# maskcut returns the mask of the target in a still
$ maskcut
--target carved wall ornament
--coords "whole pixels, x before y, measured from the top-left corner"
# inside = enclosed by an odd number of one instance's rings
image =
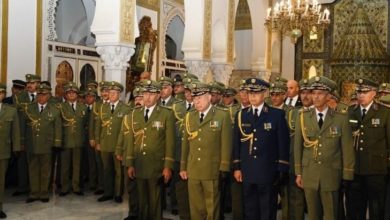
[[[57,36],[55,27],[56,9],[56,8],[58,4],[58,0],[49,0],[47,4],[48,4],[46,22],[47,20],[48,26],[46,27],[47,29],[47,36],[45,36],[46,39],[52,41],[53,41],[57,40]]]
[[[204,11],[204,26],[203,45],[203,59],[209,60],[210,58],[211,60],[211,39],[212,15],[212,0],[205,0]]]
[[[324,75],[324,60],[320,59],[303,59],[302,65],[303,67],[302,78],[309,78],[310,67],[314,66],[316,70],[316,74],[317,76],[321,76]]]
[[[234,49],[235,23],[235,0],[229,0],[229,10],[228,21],[227,46],[227,62],[229,63],[233,63],[234,61]]]
[[[134,27],[135,7],[135,0],[121,0],[121,13],[120,20],[121,18],[120,37],[120,41],[124,43],[127,43],[132,44],[134,41]]]

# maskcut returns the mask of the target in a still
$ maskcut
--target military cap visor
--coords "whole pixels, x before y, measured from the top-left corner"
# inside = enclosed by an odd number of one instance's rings
[[[134,89],[133,92],[133,96],[136,97],[143,97],[143,90],[140,88],[138,87]]]
[[[118,82],[114,81],[110,82],[108,84],[108,89],[111,90],[115,90],[121,92],[125,89],[124,88],[123,85]]]
[[[172,86],[173,84],[173,80],[170,78],[165,76],[161,76],[158,81],[161,85],[168,85]]]
[[[311,87],[308,79],[303,79],[299,81],[299,90],[301,91],[305,90],[309,90],[313,89]]]
[[[45,84],[40,84],[37,89],[37,94],[47,94],[51,93],[51,89],[52,91],[51,87]]]
[[[79,93],[79,89],[76,83],[72,82],[68,82],[70,83],[67,83],[64,87],[65,92],[69,92],[73,91],[74,92]]]
[[[223,93],[223,96],[228,97],[234,96],[238,93],[237,92],[234,88],[228,87],[228,89],[227,87]]]
[[[91,86],[98,87],[98,83],[95,81],[88,81],[87,86]]]
[[[360,78],[355,80],[356,86],[356,90],[357,92],[361,92],[376,91],[379,85],[375,82],[369,79],[365,78]]]
[[[284,83],[278,81],[278,82],[271,83],[270,86],[270,93],[286,93],[287,91],[287,85]]]
[[[151,80],[143,80],[140,85],[142,86],[142,90],[145,92],[155,93],[159,93],[161,90],[161,86],[158,82]]]
[[[334,85],[333,81],[332,81],[326,77],[322,76],[317,76],[310,79],[310,86],[312,90],[322,90],[331,92],[334,87]]]
[[[198,82],[194,82],[189,85],[189,87],[191,91],[191,96],[195,97],[196,96],[200,96],[209,93],[211,90],[209,85],[204,83]]]
[[[382,83],[379,87],[378,92],[382,93],[386,93],[390,94],[390,83]]]

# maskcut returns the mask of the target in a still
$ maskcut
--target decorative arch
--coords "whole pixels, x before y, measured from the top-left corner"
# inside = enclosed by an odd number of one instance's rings
[[[183,24],[185,24],[185,20],[184,11],[178,8],[174,8],[169,11],[164,20],[162,25],[163,29],[162,27],[163,32],[160,37],[160,53],[162,58],[165,59],[167,58],[166,53],[166,47],[165,45],[167,32],[170,24],[175,17],[177,16],[182,20]]]
[[[69,62],[65,61],[63,61],[57,66],[56,73],[56,77],[55,96],[58,97],[62,97],[64,93],[64,87],[63,89],[64,84],[65,84],[70,81],[73,81],[74,75],[73,69]]]

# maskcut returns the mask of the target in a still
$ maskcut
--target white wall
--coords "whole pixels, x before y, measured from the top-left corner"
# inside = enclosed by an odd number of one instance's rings
[[[167,34],[168,35],[173,39],[176,44],[177,48],[176,53],[176,59],[181,60],[183,60],[184,56],[184,55],[181,50],[183,41],[184,33],[184,24],[182,20],[181,20],[179,16],[175,16],[171,22],[168,27]]]
[[[235,69],[240,70],[245,70],[243,69],[250,70],[251,68],[251,64],[252,58],[251,60],[252,54],[252,39],[253,33],[252,35],[252,30],[237,30],[239,31],[235,31]]]
[[[20,79],[25,80],[25,74],[30,73],[35,74],[35,64],[36,60],[35,56],[36,40],[36,1],[26,0],[10,0],[9,4],[8,43],[8,53],[7,84],[9,89],[12,85],[12,79]]]
[[[136,12],[138,23],[139,23],[143,16],[147,16],[151,17],[152,26],[154,30],[157,30],[158,24],[158,18],[157,11],[154,11],[143,7],[137,6],[136,8]],[[158,66],[157,59],[157,50],[158,48],[156,47],[153,58],[152,77],[152,79],[156,79],[157,71],[157,64]],[[157,44],[159,43],[157,42],[156,42]],[[139,36],[134,36],[137,37]]]

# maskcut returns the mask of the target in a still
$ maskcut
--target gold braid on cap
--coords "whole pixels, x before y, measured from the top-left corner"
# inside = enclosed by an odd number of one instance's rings
[[[241,137],[241,142],[244,142],[249,140],[249,155],[253,154],[252,153],[253,144],[254,134],[252,133],[248,134],[244,133],[244,132],[242,128],[242,123],[241,125],[242,120],[241,117],[242,111],[241,109],[238,114],[238,126],[242,136],[244,137],[242,139]]]
[[[304,121],[303,112],[302,110],[300,113],[300,118],[301,130],[304,141],[303,145],[305,146],[303,147],[309,148],[313,147],[314,149],[313,153],[313,157],[316,161],[318,154],[318,146],[319,142],[318,139],[314,141],[310,141],[308,137],[307,136],[304,125]]]
[[[186,123],[185,125],[187,134],[189,135],[188,140],[190,140],[195,139],[198,135],[198,131],[195,131],[191,132],[189,118],[189,112],[188,112],[185,117],[186,117]]]

